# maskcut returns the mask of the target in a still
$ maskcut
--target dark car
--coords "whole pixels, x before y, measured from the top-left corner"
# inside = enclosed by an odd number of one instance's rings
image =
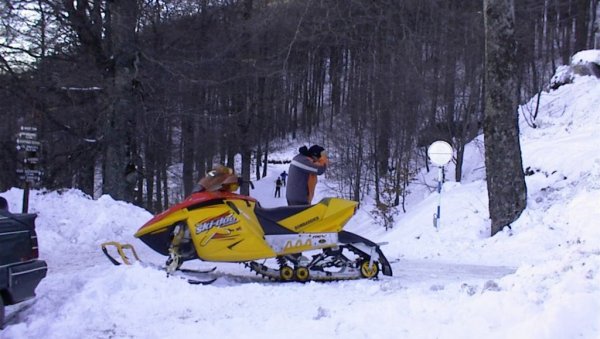
[[[42,279],[46,276],[47,270],[46,262],[38,259],[39,254],[37,236],[35,230],[35,224],[36,214],[13,214],[3,210],[0,213],[0,330],[4,325],[5,305],[13,305],[34,297],[36,288]]]

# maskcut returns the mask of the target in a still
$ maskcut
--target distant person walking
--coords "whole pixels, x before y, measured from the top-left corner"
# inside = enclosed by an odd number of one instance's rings
[[[327,170],[328,160],[324,148],[318,145],[314,145],[309,148],[303,146],[299,148],[299,153],[293,159],[289,168],[289,185],[286,190],[286,196],[288,205],[310,205],[313,197],[315,188],[317,181],[317,175],[322,175]]]
[[[275,183],[276,183],[275,191],[274,196],[274,197],[279,198],[281,197],[281,186],[283,185],[282,180],[278,177]]]
[[[287,172],[284,170],[280,175],[284,188],[286,185],[286,179],[288,176]]]

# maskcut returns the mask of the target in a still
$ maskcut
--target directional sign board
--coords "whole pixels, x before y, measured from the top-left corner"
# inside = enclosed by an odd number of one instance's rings
[[[39,158],[37,157],[27,157],[23,159],[24,164],[29,164],[34,165],[38,163],[39,162]]]
[[[23,195],[22,213],[28,213],[29,203],[29,186],[34,184],[40,181],[42,175],[42,171],[36,169],[39,159],[37,153],[42,145],[37,139],[37,128],[30,126],[22,126],[16,136],[16,149],[21,152],[22,168],[17,170],[20,179],[25,181],[25,185]]]
[[[37,154],[42,144],[37,139],[37,128],[29,126],[22,126],[16,136],[16,149],[21,152],[22,168],[17,170],[20,179],[25,181],[27,183],[35,183],[39,181],[43,173],[36,168],[39,162],[39,158]]]
[[[40,148],[38,147],[42,144],[39,141],[35,140],[27,139],[23,139],[19,138],[16,140],[17,146],[17,148],[27,146],[35,147]]]
[[[37,139],[37,128],[28,126],[21,126],[21,132],[17,133],[16,143],[17,145],[16,147],[18,151],[35,152],[39,150],[41,143]]]
[[[16,171],[19,176],[20,179],[32,183],[34,183],[40,180],[42,175],[42,171],[37,170],[23,169],[17,169]]]
[[[33,132],[19,132],[17,135],[17,140],[21,139],[32,140],[37,140],[37,133]]]

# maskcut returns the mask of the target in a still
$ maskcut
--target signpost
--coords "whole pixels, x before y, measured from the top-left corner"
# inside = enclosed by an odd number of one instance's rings
[[[430,160],[434,165],[438,166],[439,171],[438,174],[438,200],[437,213],[434,213],[434,217],[433,222],[435,228],[439,229],[440,225],[441,207],[441,193],[442,185],[444,178],[443,171],[445,165],[449,163],[452,158],[453,154],[453,150],[451,145],[444,141],[434,141],[428,148],[427,153]]]
[[[16,147],[17,151],[21,152],[22,158],[22,168],[17,169],[17,174],[19,174],[19,178],[25,182],[23,201],[22,213],[27,213],[28,211],[30,185],[37,183],[41,179],[42,172],[36,168],[39,161],[38,152],[42,144],[37,139],[37,127],[21,126],[20,131],[17,135],[16,142]]]

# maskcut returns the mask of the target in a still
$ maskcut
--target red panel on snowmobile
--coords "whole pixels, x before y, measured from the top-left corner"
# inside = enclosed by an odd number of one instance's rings
[[[211,192],[200,192],[194,193],[189,196],[181,202],[172,206],[168,209],[159,214],[158,214],[151,219],[142,226],[141,225],[140,230],[147,226],[155,223],[163,219],[170,214],[176,211],[196,205],[208,202],[215,200],[221,200],[225,199],[234,200],[243,200],[247,201],[256,202],[256,199],[248,196],[240,195],[235,193],[224,191],[215,191]]]

